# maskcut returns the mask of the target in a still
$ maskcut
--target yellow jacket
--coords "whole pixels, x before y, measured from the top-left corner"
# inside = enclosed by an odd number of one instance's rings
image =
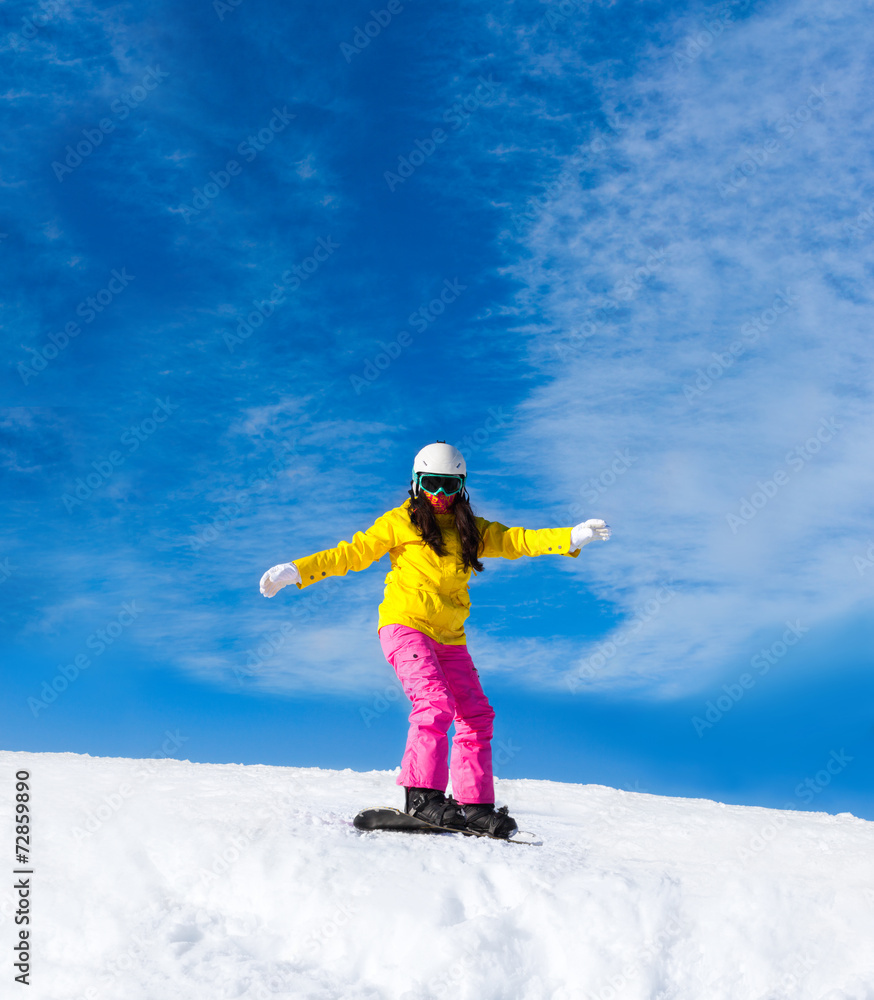
[[[392,568],[386,577],[384,599],[379,608],[378,628],[392,623],[409,626],[444,644],[465,644],[464,624],[470,609],[468,586],[471,570],[464,569],[459,540],[452,513],[436,514],[448,555],[441,557],[424,543],[410,520],[407,500],[403,505],[386,512],[366,531],[356,533],[351,543],[342,540],[336,547],[294,560],[302,579],[300,589],[328,576],[344,576],[349,570],[361,571],[389,552]],[[570,552],[571,528],[551,528],[535,530],[507,526],[476,517],[484,541],[479,556],[515,559],[523,555],[561,554],[577,557],[580,549]]]

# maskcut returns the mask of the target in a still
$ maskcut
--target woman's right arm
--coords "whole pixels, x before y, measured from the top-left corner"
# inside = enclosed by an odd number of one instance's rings
[[[342,541],[335,547],[276,566],[267,571],[261,579],[261,593],[270,598],[288,583],[295,583],[300,589],[328,576],[343,576],[349,571],[361,571],[376,561],[397,544],[396,518],[392,510],[383,515],[366,531],[356,533],[351,542]]]

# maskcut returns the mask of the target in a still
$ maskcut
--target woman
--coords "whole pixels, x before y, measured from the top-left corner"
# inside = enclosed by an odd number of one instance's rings
[[[470,575],[483,570],[481,558],[552,554],[578,556],[581,547],[594,539],[607,540],[611,533],[603,520],[591,519],[575,527],[528,530],[488,521],[473,514],[466,489],[466,463],[458,450],[442,441],[424,447],[415,457],[409,500],[381,516],[370,528],[330,549],[270,568],[261,579],[260,592],[270,598],[290,582],[302,588],[328,576],[340,576],[364,569],[389,552],[392,568],[385,580],[385,597],[379,609],[378,633],[383,650],[411,701],[410,728],[398,783],[406,788],[406,812],[440,826],[509,838],[518,827],[505,807],[495,811],[491,748],[494,712],[484,694],[466,644],[464,625],[470,606],[468,587]],[[449,727],[455,722],[451,766],[447,766]],[[451,773],[453,797],[444,794]]]

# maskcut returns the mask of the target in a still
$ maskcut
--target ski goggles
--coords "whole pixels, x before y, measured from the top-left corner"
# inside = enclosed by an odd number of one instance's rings
[[[447,496],[452,496],[460,492],[464,485],[464,477],[457,476],[435,475],[418,473],[417,478],[419,487],[428,494],[435,495],[442,493]]]

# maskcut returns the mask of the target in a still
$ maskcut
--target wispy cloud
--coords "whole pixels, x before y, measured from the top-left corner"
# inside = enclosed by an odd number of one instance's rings
[[[817,621],[854,613],[866,582],[852,561],[870,542],[870,243],[864,223],[870,208],[867,7],[822,8],[806,1],[665,8],[606,2],[407,9],[350,61],[339,48],[362,22],[360,10],[242,6],[226,18],[179,7],[162,35],[136,6],[67,5],[31,38],[4,39],[16,69],[3,101],[14,125],[3,134],[4,338],[11,407],[0,422],[0,462],[12,496],[0,554],[18,566],[3,617],[13,638],[75,634],[107,618],[121,594],[145,609],[124,641],[214,684],[242,686],[236,671],[288,620],[298,628],[244,680],[248,689],[333,691],[373,687],[386,670],[372,631],[387,565],[343,582],[304,619],[309,592],[265,600],[256,587],[267,566],[337,543],[404,500],[411,456],[425,440],[444,437],[465,444],[480,512],[507,522],[546,527],[602,514],[615,525],[614,540],[573,559],[493,573],[509,590],[473,590],[528,617],[540,635],[513,642],[483,614],[472,627],[485,669],[518,684],[564,686],[645,614],[645,626],[585,677],[586,686],[681,694],[789,617]],[[66,323],[125,266],[136,280],[63,347]],[[525,607],[514,587],[529,571],[568,591],[566,604]],[[181,407],[131,454],[118,445],[131,427],[147,428],[158,398]],[[26,384],[16,366],[50,345],[45,368]],[[59,180],[51,167],[69,144],[83,161]],[[404,157],[415,169],[391,191],[383,176]],[[315,271],[308,262],[320,238],[340,245]],[[97,126],[104,138],[85,156],[74,149]],[[448,281],[465,290],[429,310]],[[151,90],[143,81],[151,66],[164,74]],[[62,504],[83,478],[82,503]],[[424,308],[430,320],[422,330],[409,323]],[[37,8],[15,4],[16,23]],[[125,457],[104,474],[113,449]]]
[[[869,524],[871,393],[870,303],[862,277],[866,263],[840,230],[861,208],[868,157],[864,136],[873,115],[863,93],[869,58],[858,33],[862,8],[826,13],[813,4],[787,3],[763,8],[724,32],[701,57],[679,68],[672,58],[689,24],[679,20],[642,54],[633,75],[598,79],[606,111],[617,99],[626,110],[621,130],[573,182],[563,182],[523,235],[524,259],[512,272],[525,284],[520,313],[537,333],[530,352],[553,376],[526,400],[510,452],[539,475],[553,497],[577,495],[584,480],[608,467],[614,448],[625,448],[642,457],[589,507],[615,524],[615,539],[599,557],[594,589],[625,611],[661,579],[673,580],[679,595],[647,629],[646,641],[617,654],[589,683],[595,687],[633,684],[664,693],[681,693],[748,648],[757,634],[794,616],[820,622],[851,613],[865,598],[846,555]],[[790,288],[798,301],[779,323],[769,310],[780,290]],[[665,247],[666,265],[647,275],[646,256]],[[771,321],[752,339],[743,326],[762,316]],[[703,370],[707,393],[683,394]],[[559,72],[570,76],[578,65],[567,51]],[[608,317],[580,331],[580,320],[595,315]],[[619,305],[598,314],[611,296]],[[627,294],[629,276],[641,279]],[[742,507],[749,517],[733,524]]]

